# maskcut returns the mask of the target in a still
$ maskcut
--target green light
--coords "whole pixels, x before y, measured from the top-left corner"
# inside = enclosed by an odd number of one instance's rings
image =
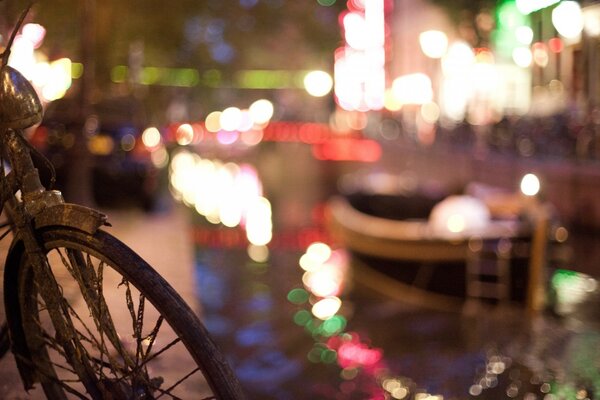
[[[312,317],[311,313],[305,310],[301,310],[297,312],[296,312],[293,318],[294,322],[295,323],[300,326],[306,326],[312,322]]]
[[[299,288],[295,288],[297,289],[293,289],[288,293],[287,298],[291,303],[299,305],[304,303],[308,300],[309,296],[308,292],[306,290]]]
[[[554,274],[551,280],[553,287],[557,289],[564,288],[572,285],[579,280],[579,274],[574,271],[558,269]]]
[[[235,77],[235,85],[241,88],[250,89],[270,89],[291,88],[295,87],[294,80],[294,74],[289,71],[281,70],[245,70],[237,73]]]
[[[330,364],[335,362],[337,359],[337,352],[333,350],[329,349],[326,349],[321,352],[320,357],[321,361],[326,364]]]
[[[321,355],[323,352],[323,348],[317,347],[313,347],[309,352],[307,356],[308,360],[313,363],[317,363],[321,361]]]
[[[128,67],[124,66],[117,66],[112,69],[111,74],[111,78],[112,82],[117,83],[122,83],[126,81],[128,73]]]
[[[73,79],[77,79],[81,77],[83,73],[84,67],[82,63],[77,63],[73,62],[72,64],[71,62],[71,76]]]
[[[346,326],[346,318],[337,315],[332,317],[325,321],[322,325],[322,331],[324,336],[332,336],[343,331]]]
[[[325,7],[332,6],[334,3],[335,5],[336,0],[317,0],[318,4],[322,6],[327,6]]]
[[[222,75],[220,71],[215,69],[205,71],[202,75],[202,80],[203,84],[209,87],[218,87],[221,83],[222,79]]]

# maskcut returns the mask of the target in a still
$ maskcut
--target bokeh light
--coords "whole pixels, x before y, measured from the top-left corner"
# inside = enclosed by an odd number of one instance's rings
[[[529,196],[533,196],[537,195],[540,190],[541,186],[539,179],[535,174],[529,173],[524,175],[521,181],[520,186],[521,191],[524,195]]]
[[[161,135],[159,130],[155,127],[148,127],[143,131],[142,136],[142,140],[144,144],[147,148],[154,148],[158,146],[161,142]]]
[[[305,76],[304,81],[304,85],[307,92],[312,96],[317,97],[321,97],[327,95],[331,90],[333,86],[333,80],[330,74],[326,72],[322,71],[311,71]]]
[[[582,11],[578,2],[569,0],[565,0],[560,2],[552,11],[552,23],[560,35],[566,38],[571,39],[577,38],[582,32],[584,24]]]
[[[421,48],[423,52],[426,56],[431,58],[438,59],[442,57],[446,52],[448,45],[448,37],[444,32],[436,30],[432,30],[423,32],[419,36],[419,41]]]
[[[249,111],[253,121],[257,124],[266,124],[273,117],[274,109],[273,104],[268,100],[264,99],[260,99],[250,104]]]

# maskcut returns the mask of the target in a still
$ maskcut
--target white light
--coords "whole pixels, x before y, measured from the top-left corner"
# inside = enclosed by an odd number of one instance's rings
[[[541,186],[538,178],[536,175],[529,173],[524,176],[521,181],[520,188],[522,193],[527,196],[535,196],[539,191]]]
[[[581,34],[583,27],[583,17],[581,8],[576,1],[566,0],[568,1],[563,1],[552,10],[552,23],[560,35],[566,38],[571,39],[577,38]]]
[[[365,34],[367,27],[365,19],[361,14],[354,12],[348,12],[343,19],[343,23],[346,43],[351,47],[358,50],[364,50],[368,44],[368,38]]]
[[[473,63],[474,63],[475,59],[474,53],[471,47],[465,42],[459,41],[450,45],[448,51],[442,59],[442,69],[445,76],[456,74],[464,74]]]
[[[305,76],[304,81],[304,86],[307,92],[312,96],[317,97],[321,97],[327,95],[331,91],[333,84],[333,80],[331,76],[326,72],[322,71],[311,71]]]
[[[433,91],[431,81],[427,75],[420,73],[413,74],[402,76],[395,79],[392,84],[392,94],[396,100],[403,104],[423,104],[431,102],[433,98]]]
[[[530,66],[533,60],[533,56],[531,50],[527,47],[518,47],[513,50],[512,55],[513,60],[517,66],[522,68],[526,68]]]
[[[219,120],[221,128],[225,130],[230,132],[238,130],[241,124],[242,120],[242,113],[240,109],[236,107],[229,107],[224,110],[220,115],[220,119]]]
[[[534,34],[533,30],[528,26],[520,26],[515,29],[515,36],[518,42],[522,44],[523,45],[529,45],[531,44],[533,40]]]
[[[252,116],[252,120],[257,124],[261,125],[269,122],[272,117],[274,112],[274,108],[272,103],[268,100],[264,99],[260,99],[252,103],[249,108],[250,115]]]
[[[425,55],[431,58],[437,59],[442,57],[445,53],[447,49],[448,45],[448,40],[447,36],[444,32],[435,30],[431,30],[423,32],[419,35],[419,42],[422,50]]]
[[[334,296],[323,299],[314,304],[312,308],[312,312],[314,316],[322,320],[325,320],[332,317],[338,312],[340,308],[342,303],[340,299]]]
[[[491,216],[489,210],[485,204],[479,200],[473,197],[465,195],[454,195],[448,197],[435,205],[430,214],[429,221],[429,225],[433,233],[442,236],[462,234],[475,234],[486,228],[490,222]]]
[[[589,36],[596,37],[600,36],[600,19],[598,15],[592,13],[584,14],[584,28],[586,32]]]
[[[265,197],[259,197],[251,204],[247,212],[246,219],[246,234],[249,242],[255,245],[266,245],[271,241],[272,237],[271,204]]]
[[[22,35],[29,40],[36,49],[41,45],[46,33],[45,28],[41,25],[34,23],[28,23],[23,26],[22,31]]]
[[[145,146],[149,148],[152,148],[157,146],[161,141],[161,136],[159,130],[155,127],[150,127],[146,129],[145,129],[142,135],[142,140]]]
[[[560,1],[561,0],[516,0],[516,5],[519,11],[523,14],[530,14],[530,13],[541,9],[547,7]]]

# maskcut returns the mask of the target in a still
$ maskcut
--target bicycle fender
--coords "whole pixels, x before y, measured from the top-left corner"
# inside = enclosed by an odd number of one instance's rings
[[[111,226],[107,221],[107,216],[93,209],[80,205],[68,203],[62,203],[45,208],[40,213],[35,216],[34,225],[36,229],[52,226],[62,226],[80,230],[93,235],[101,226]]]

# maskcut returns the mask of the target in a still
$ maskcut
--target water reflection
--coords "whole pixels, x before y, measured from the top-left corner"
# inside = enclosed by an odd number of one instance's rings
[[[287,225],[285,230],[275,217],[272,222],[273,239],[266,245],[250,245],[243,226],[229,227],[224,224],[215,225],[195,211],[195,206],[190,205],[194,226],[193,237],[197,246],[196,283],[205,324],[226,353],[252,399],[467,399],[592,399],[600,390],[598,367],[600,341],[594,315],[600,302],[596,282],[590,277],[564,270],[555,271],[550,281],[554,313],[531,323],[518,311],[497,312],[466,318],[457,313],[420,308],[366,288],[355,278],[357,259],[334,245],[323,232],[322,220],[310,220],[311,224],[294,231]],[[278,198],[277,207],[286,207]]]

